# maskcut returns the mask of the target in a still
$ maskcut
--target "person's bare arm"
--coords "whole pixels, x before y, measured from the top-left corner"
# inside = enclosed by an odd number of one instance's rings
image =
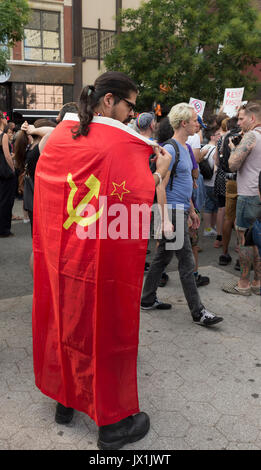
[[[231,150],[229,161],[228,160],[230,170],[232,171],[236,171],[240,169],[247,157],[254,147],[256,143],[256,137],[254,133],[250,131],[245,134],[241,141],[239,145],[235,147],[231,140],[232,139],[228,139],[230,140],[229,146]]]
[[[26,120],[22,125],[21,128],[21,130],[25,131],[27,134],[32,135],[36,135],[40,137],[44,137],[45,135],[50,133],[50,129],[55,129],[52,127],[48,127],[46,126],[37,128],[36,129],[34,125],[29,125]]]
[[[169,181],[170,176],[171,172],[169,170],[166,175],[161,184],[157,186],[156,190],[157,196],[157,200],[160,208],[162,224],[162,230],[165,235],[174,231],[174,227],[170,219],[168,214],[167,205],[166,188]]]
[[[199,163],[203,158],[201,154],[200,148],[192,148],[193,152],[193,153],[195,157],[196,162]]]
[[[10,154],[8,142],[8,138],[7,134],[4,134],[2,138],[2,146],[4,155],[8,164],[13,171],[15,171],[14,165],[11,154]]]
[[[49,128],[49,132],[43,136],[39,144],[39,153],[41,154],[50,136],[54,129],[55,128]]]
[[[198,229],[200,225],[200,219],[197,213],[196,213],[194,205],[192,199],[190,201],[190,208],[188,220],[189,226],[190,227],[194,229]]]
[[[213,155],[214,166],[215,165],[217,167],[219,163],[218,152],[217,146]]]
[[[209,148],[210,147],[206,146],[201,149],[200,150],[201,157],[204,158],[207,154],[209,152]]]

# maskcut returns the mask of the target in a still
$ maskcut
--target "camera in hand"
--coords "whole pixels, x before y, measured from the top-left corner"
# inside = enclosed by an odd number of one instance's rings
[[[231,140],[232,140],[233,144],[236,146],[238,146],[242,139],[242,135],[240,134],[238,135],[233,136]]]

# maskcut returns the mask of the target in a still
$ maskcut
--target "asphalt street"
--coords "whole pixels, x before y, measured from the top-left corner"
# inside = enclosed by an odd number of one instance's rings
[[[128,450],[261,450],[261,358],[260,337],[261,333],[260,296],[253,294],[249,297],[225,294],[221,286],[232,279],[237,280],[239,274],[232,265],[221,268],[217,259],[222,250],[213,248],[213,239],[204,238],[200,235],[200,273],[210,276],[210,285],[200,288],[200,294],[203,302],[209,310],[224,317],[224,321],[213,328],[206,328],[193,323],[180,285],[175,256],[168,268],[169,280],[167,286],[158,290],[158,297],[173,304],[172,309],[167,311],[141,311],[140,338],[138,361],[138,380],[140,408],[151,416],[151,429],[147,436],[139,442],[123,447]],[[0,240],[0,407],[1,411],[0,450],[97,450],[97,427],[84,413],[76,412],[71,424],[66,426],[57,425],[54,420],[55,402],[41,393],[34,384],[32,353],[31,312],[33,286],[28,264],[31,248],[30,225],[19,221],[13,224],[14,237]],[[233,262],[237,257],[235,250],[235,234],[233,233],[231,248]],[[21,203],[17,201],[13,212],[17,215],[21,213]],[[155,249],[155,242],[151,239],[149,261]]]
[[[32,245],[30,223],[24,224],[23,221],[15,221],[12,225],[12,231],[15,236],[5,239],[1,239],[0,244],[0,260],[1,266],[0,281],[0,299],[20,296],[32,294],[33,288],[33,284],[31,274],[28,267],[29,258],[31,253]],[[238,272],[234,270],[234,265],[237,259],[237,254],[234,250],[236,246],[236,240],[235,233],[232,234],[231,248],[230,253],[233,259],[232,263],[225,267],[219,266],[218,259],[222,252],[221,248],[217,249],[213,247],[214,238],[210,238],[202,237],[202,226],[201,228],[200,247],[203,251],[199,253],[199,273],[204,275],[204,266],[212,266],[223,270],[237,276]],[[22,202],[16,199],[13,214],[23,217],[22,206]],[[149,244],[150,253],[147,257],[147,261],[151,263],[155,249],[155,242],[152,237]],[[167,269],[168,272],[177,270],[177,261],[175,255]]]

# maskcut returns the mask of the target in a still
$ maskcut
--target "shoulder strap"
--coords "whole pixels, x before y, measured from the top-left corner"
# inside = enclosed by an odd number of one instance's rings
[[[173,178],[177,176],[176,173],[177,166],[180,158],[180,152],[179,147],[175,139],[172,138],[168,140],[162,145],[168,145],[166,144],[172,145],[175,151],[175,161],[172,168],[170,176],[170,188],[172,191],[173,182]]]
[[[171,177],[176,176],[176,171],[180,156],[180,152],[179,147],[175,139],[172,138],[163,143],[164,146],[168,144],[173,146],[173,147],[175,151],[175,161],[172,168],[171,173]]]

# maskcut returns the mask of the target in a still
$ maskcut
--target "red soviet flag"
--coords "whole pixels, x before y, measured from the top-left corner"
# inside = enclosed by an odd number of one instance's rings
[[[132,221],[133,213],[137,214],[137,207],[146,204],[150,207],[153,201],[155,189],[154,180],[149,169],[148,158],[152,151],[148,141],[117,121],[108,118],[94,117],[88,136],[73,140],[71,130],[77,123],[71,120],[64,120],[52,133],[38,162],[35,180],[33,244],[34,256],[33,339],[34,368],[36,384],[43,393],[65,405],[87,413],[99,426],[113,423],[139,411],[136,368],[137,362],[140,300],[147,244],[144,232],[149,231],[149,215],[142,225]]]

